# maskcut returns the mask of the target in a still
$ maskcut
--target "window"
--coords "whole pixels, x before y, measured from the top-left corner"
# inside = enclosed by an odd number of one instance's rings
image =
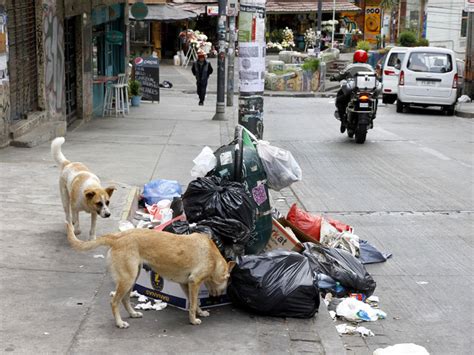
[[[405,53],[392,53],[389,58],[387,65],[388,66],[394,67],[397,63],[401,63],[402,62],[405,55]]]
[[[148,44],[150,40],[150,29],[149,22],[139,21],[131,21],[130,32],[130,41],[136,43],[141,43]]]
[[[412,53],[409,58],[407,68],[410,70],[418,72],[445,73],[453,71],[453,65],[451,55],[443,53],[436,53],[420,52],[418,53]]]
[[[467,35],[467,30],[468,18],[468,14],[466,11],[462,11],[461,26],[461,37],[466,37]]]

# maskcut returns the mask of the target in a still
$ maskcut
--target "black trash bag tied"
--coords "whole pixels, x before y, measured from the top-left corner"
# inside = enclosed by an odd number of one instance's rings
[[[197,222],[214,217],[220,217],[224,219],[234,219],[241,222],[251,231],[255,229],[256,209],[255,203],[247,189],[242,183],[234,182],[215,176],[211,176],[196,179],[191,182],[182,197],[185,214],[190,222]]]
[[[376,287],[376,282],[368,272],[365,267],[358,259],[348,252],[342,249],[325,247],[312,243],[303,243],[304,247],[302,254],[307,257],[314,272],[323,274],[329,276],[340,283],[345,289],[343,293],[336,296],[341,297],[350,293],[363,293],[368,297],[372,295]]]
[[[307,257],[295,252],[276,250],[258,255],[246,255],[237,258],[237,263],[232,271],[227,293],[234,304],[245,309],[255,313],[270,316],[304,318],[312,318],[317,311],[320,303],[319,291],[313,270]]]

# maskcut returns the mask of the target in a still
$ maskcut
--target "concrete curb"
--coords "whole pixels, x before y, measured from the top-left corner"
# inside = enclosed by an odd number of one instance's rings
[[[462,111],[455,110],[455,115],[459,117],[472,119],[473,117],[474,119],[474,112]]]
[[[318,92],[314,93],[304,92],[298,93],[278,92],[264,92],[263,97],[283,97],[306,98],[329,98],[336,97],[336,92]],[[195,91],[187,90],[183,90],[182,93],[187,94],[195,94]],[[208,91],[207,94],[217,95],[218,94],[214,91]],[[237,91],[233,96],[238,96],[239,94]]]

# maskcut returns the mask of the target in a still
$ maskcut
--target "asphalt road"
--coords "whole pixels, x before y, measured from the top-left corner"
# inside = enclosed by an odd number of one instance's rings
[[[398,343],[415,343],[426,347],[431,354],[472,354],[473,242],[473,120],[445,116],[436,110],[413,110],[409,113],[397,114],[394,105],[380,106],[374,129],[369,131],[366,143],[361,146],[339,132],[339,122],[333,118],[334,100],[328,99],[265,98],[265,128],[264,137],[276,145],[291,150],[303,169],[303,181],[293,185],[284,195],[309,211],[331,216],[353,225],[357,234],[382,250],[393,253],[393,257],[383,264],[369,265],[368,269],[378,284],[374,295],[380,296],[380,308],[388,313],[388,319],[363,324],[375,333],[375,337],[342,336],[349,353],[366,354],[377,348]]]

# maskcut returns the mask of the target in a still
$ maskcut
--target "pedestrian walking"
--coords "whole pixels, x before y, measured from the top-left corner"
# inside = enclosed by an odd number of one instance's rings
[[[196,79],[197,93],[199,97],[199,105],[203,106],[205,98],[208,80],[209,76],[213,73],[213,69],[210,62],[206,58],[206,54],[202,51],[198,51],[198,60],[194,62],[192,68],[192,72]]]

